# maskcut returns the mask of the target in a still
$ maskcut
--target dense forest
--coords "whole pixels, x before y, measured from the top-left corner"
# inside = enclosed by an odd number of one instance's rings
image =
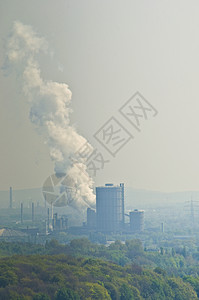
[[[197,261],[197,256],[191,257],[186,253],[186,249],[182,248],[179,253],[174,249],[169,253],[161,249],[160,253],[152,253],[144,251],[140,240],[129,240],[123,245],[119,240],[107,247],[101,245],[93,244],[86,239],[73,240],[67,245],[61,245],[55,240],[51,240],[44,245],[0,242],[0,299],[27,300],[25,299],[42,300],[53,299],[53,300],[76,299],[121,299],[125,300],[132,299],[174,299],[179,300],[198,299],[199,293],[199,278],[198,280],[199,267]]]
[[[77,258],[62,254],[60,255],[45,255],[17,256],[1,259],[0,266],[0,299],[35,299],[61,299],[126,299],[177,299],[182,300],[193,299],[197,299],[197,295],[191,285],[179,278],[171,277],[167,277],[161,269],[157,268],[153,271],[145,270],[136,265],[130,265],[122,267],[112,263],[97,259],[89,258]]]
[[[95,258],[99,258],[103,260],[110,261],[122,266],[130,264],[136,264],[147,269],[152,269],[159,267],[165,270],[168,275],[173,276],[178,276],[182,277],[188,275],[199,276],[199,248],[194,252],[188,252],[186,246],[180,246],[173,248],[160,248],[160,252],[145,251],[140,240],[139,239],[127,240],[124,244],[120,241],[116,241],[108,246],[108,247],[102,244],[96,244],[92,243],[86,238],[77,239],[71,240],[69,244],[64,245],[59,243],[54,239],[48,241],[44,244],[36,244],[17,242],[0,242],[0,257],[15,255],[31,255],[35,254],[46,255],[50,255],[65,254],[78,257],[81,256]]]

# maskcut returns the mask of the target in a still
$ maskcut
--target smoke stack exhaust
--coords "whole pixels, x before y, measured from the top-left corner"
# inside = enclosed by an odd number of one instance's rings
[[[79,210],[89,207],[95,204],[95,196],[93,192],[93,181],[87,171],[86,158],[80,156],[76,159],[77,154],[80,148],[86,144],[92,149],[93,148],[84,137],[79,134],[74,126],[71,124],[70,115],[72,111],[71,104],[72,93],[67,84],[42,79],[40,67],[36,58],[40,52],[46,53],[48,49],[46,41],[35,33],[31,26],[25,25],[18,21],[14,23],[13,30],[8,43],[7,63],[16,64],[18,71],[18,66],[20,66],[23,91],[29,102],[30,106],[29,118],[32,123],[41,134],[49,148],[50,156],[54,164],[54,168],[55,174],[65,173],[73,179],[77,187],[77,191],[75,196],[69,204]]]

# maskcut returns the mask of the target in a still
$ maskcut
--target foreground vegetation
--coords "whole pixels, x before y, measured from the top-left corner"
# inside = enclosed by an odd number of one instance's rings
[[[45,255],[17,256],[1,259],[0,264],[0,299],[36,299],[95,299],[122,299],[126,300],[131,299],[177,299],[182,300],[193,299],[197,299],[197,295],[193,288],[190,284],[180,278],[170,277],[166,276],[163,270],[157,268],[153,271],[145,270],[136,265],[130,265],[122,267],[112,263],[97,259],[87,258],[76,258],[62,254],[60,255]]]
[[[187,275],[199,276],[199,251],[195,251],[194,253],[189,253],[186,247],[180,247],[168,249],[161,248],[159,252],[145,251],[140,240],[136,239],[132,240],[128,240],[124,243],[117,241],[108,246],[91,243],[88,239],[84,238],[72,240],[68,245],[61,245],[55,240],[47,241],[44,245],[16,242],[11,243],[9,242],[0,242],[0,257],[15,255],[15,254],[22,255],[31,255],[35,254],[46,255],[50,255],[65,254],[77,257],[81,256],[95,258],[99,258],[104,260],[113,262],[121,266],[124,266],[130,264],[136,264],[142,267],[153,270],[154,268],[159,267],[165,270],[168,275],[183,277]]]
[[[117,300],[140,299],[158,300],[171,299],[181,300],[198,299],[199,295],[199,273],[198,256],[189,256],[185,248],[177,249],[167,252],[161,249],[160,253],[145,252],[139,240],[126,241],[123,245],[119,240],[107,247],[100,245],[93,244],[86,239],[72,240],[69,245],[60,245],[56,240],[52,240],[44,245],[0,242],[0,299],[23,300],[30,299],[39,300],[90,299],[113,299]]]

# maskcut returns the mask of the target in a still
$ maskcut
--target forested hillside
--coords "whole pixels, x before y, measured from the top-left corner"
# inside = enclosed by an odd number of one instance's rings
[[[52,240],[43,245],[23,243],[16,243],[0,242],[0,299],[26,300],[44,300],[51,299],[55,300],[74,299],[121,299],[125,300],[132,299],[151,299],[155,300],[174,299],[179,300],[198,299],[199,293],[199,281],[198,276],[199,272],[198,259],[198,255],[190,256],[183,247],[180,252],[176,253],[175,249],[166,253],[163,248],[159,253],[145,252],[139,240],[129,240],[123,245],[119,240],[107,247],[103,245],[92,244],[88,239],[81,239],[73,240],[67,245],[60,245],[56,240]]]
[[[145,299],[152,300],[176,299],[180,300],[197,299],[197,295],[191,285],[179,278],[171,277],[167,277],[164,271],[158,268],[153,271],[146,270],[136,265],[131,264],[124,267],[102,260],[90,258],[76,258],[64,254],[60,255],[47,255],[15,256],[1,259],[0,264],[0,299],[22,300],[29,299],[39,300],[44,299],[53,299],[57,300],[66,299],[121,299],[125,300],[132,299]]]
[[[189,253],[185,247],[180,247],[168,249],[161,248],[159,252],[145,251],[140,240],[136,239],[132,240],[128,240],[124,243],[117,241],[106,247],[105,245],[92,243],[85,238],[71,240],[69,244],[65,245],[60,244],[55,240],[48,241],[43,245],[39,244],[35,244],[15,242],[11,243],[7,242],[0,242],[0,257],[15,255],[15,254],[22,255],[33,255],[31,254],[50,255],[65,254],[77,257],[98,258],[104,260],[113,262],[121,266],[132,264],[135,264],[145,268],[153,270],[154,268],[159,267],[163,269],[170,276],[174,276],[172,275],[183,277],[188,275],[199,276],[199,249],[192,253]]]

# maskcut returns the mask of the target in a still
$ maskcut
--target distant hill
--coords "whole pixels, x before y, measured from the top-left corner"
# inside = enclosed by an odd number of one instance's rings
[[[141,189],[135,189],[131,187],[125,187],[125,206],[127,207],[129,206],[133,208],[139,208],[151,206],[158,207],[166,206],[170,206],[178,204],[182,204],[186,201],[190,201],[192,196],[193,201],[199,201],[199,191],[189,191],[169,193],[163,192],[153,191]],[[44,200],[41,188],[36,188],[32,189],[13,190],[13,207],[18,207],[22,201],[26,207],[30,206],[32,202],[38,203],[42,206],[44,206]],[[5,208],[9,207],[9,191],[0,191],[0,208]]]
[[[146,208],[151,207],[163,207],[172,206],[176,205],[183,204],[187,201],[191,200],[192,197],[193,201],[199,201],[199,191],[190,191],[178,192],[170,193],[154,191],[133,189],[134,188],[128,187],[125,190],[125,206],[128,207],[128,206],[132,208],[132,207],[140,209],[144,207]]]

